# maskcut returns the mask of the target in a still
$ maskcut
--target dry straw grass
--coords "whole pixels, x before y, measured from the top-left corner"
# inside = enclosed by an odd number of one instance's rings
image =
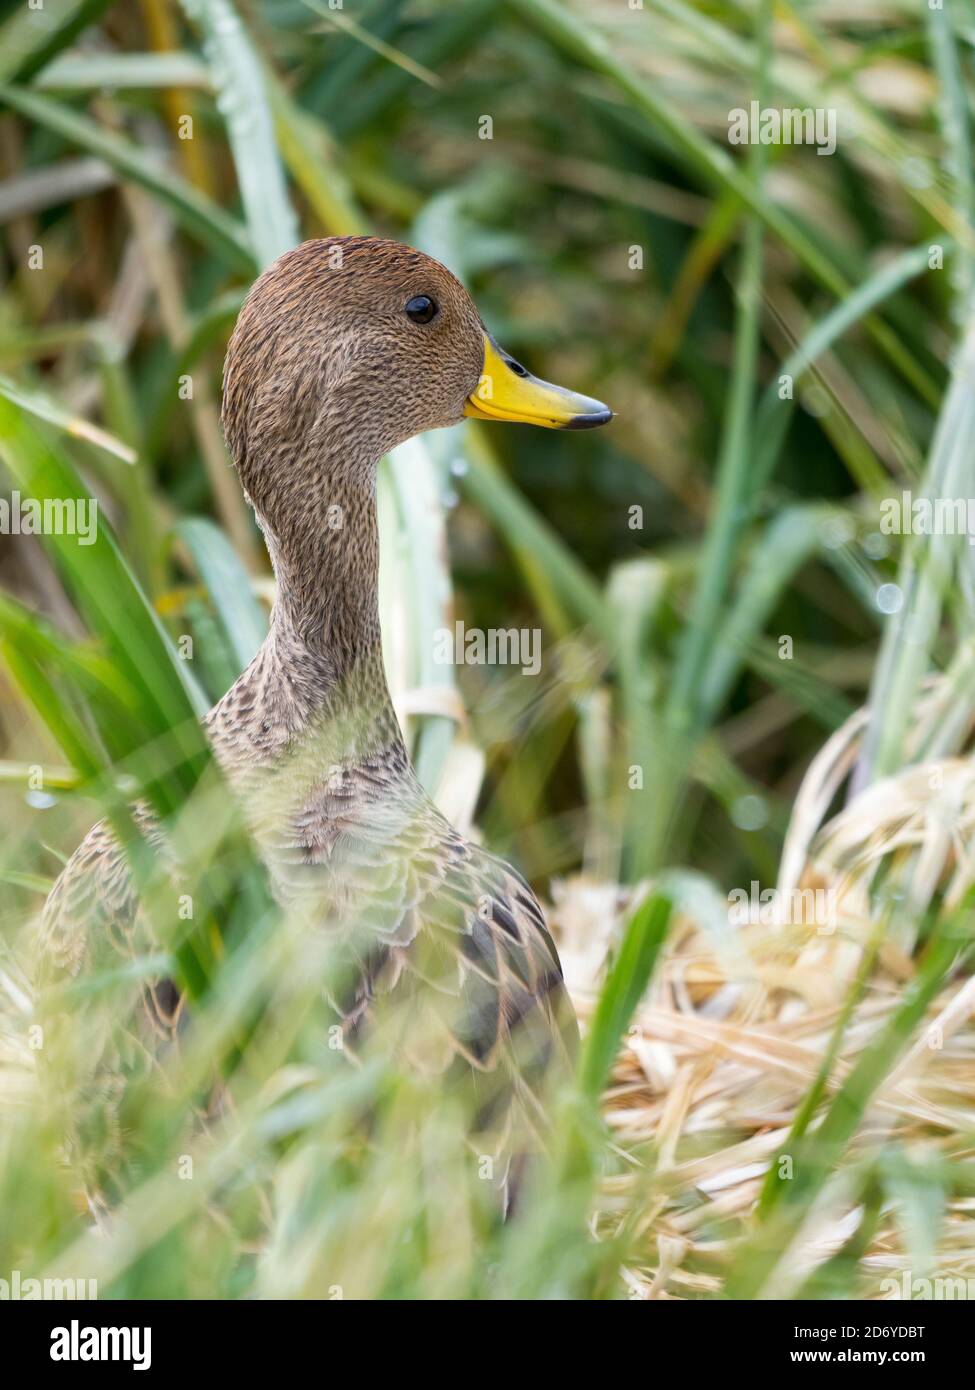
[[[781,865],[779,903],[794,889],[817,891],[829,919],[805,925],[801,911],[751,909],[746,919],[705,886],[691,885],[650,989],[637,1011],[604,1100],[604,1113],[624,1165],[603,1187],[602,1221],[607,1232],[632,1208],[642,1209],[644,1262],[626,1271],[635,1298],[689,1298],[720,1295],[737,1244],[751,1233],[761,1183],[821,1068],[848,995],[869,951],[876,945],[865,988],[848,1019],[826,1090],[829,1098],[894,1010],[916,973],[918,925],[930,904],[956,905],[975,878],[975,769],[969,757],[922,763],[851,796],[837,815],[825,816],[853,772],[866,718],[861,710],[828,741],[809,769],[795,804]],[[947,983],[864,1117],[849,1154],[849,1164],[899,1143],[919,1165],[969,1158],[975,1146],[975,980],[961,973]],[[554,910],[566,972],[583,1027],[593,1010],[608,953],[640,893],[576,878],[559,885]],[[863,1210],[841,1171],[813,1207],[764,1294],[789,1297],[855,1233]],[[904,1210],[887,1203],[859,1263],[865,1298],[897,1297],[907,1270],[920,1274],[905,1231]],[[924,1277],[975,1278],[975,1201],[963,1196],[949,1201]],[[899,910],[880,926],[884,892]]]

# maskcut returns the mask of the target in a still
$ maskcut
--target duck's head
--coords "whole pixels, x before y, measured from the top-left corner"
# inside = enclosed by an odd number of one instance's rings
[[[240,313],[226,358],[223,419],[228,440],[245,487],[258,507],[271,470],[291,467],[299,457],[323,451],[372,462],[396,445],[421,432],[458,423],[465,417],[534,424],[557,429],[584,429],[607,423],[613,412],[597,401],[539,380],[498,347],[485,328],[468,292],[444,266],[422,253],[394,242],[366,236],[306,242],[281,257],[256,281]]]

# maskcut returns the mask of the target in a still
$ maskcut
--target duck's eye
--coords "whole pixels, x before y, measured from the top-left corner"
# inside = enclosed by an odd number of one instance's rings
[[[436,314],[438,310],[437,304],[429,297],[424,295],[419,295],[410,299],[405,306],[405,311],[410,320],[418,324],[425,324],[430,322]]]

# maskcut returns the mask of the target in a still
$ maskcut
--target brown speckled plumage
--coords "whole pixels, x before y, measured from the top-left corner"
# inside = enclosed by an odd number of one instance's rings
[[[247,809],[279,902],[313,904],[315,920],[337,934],[354,917],[360,984],[341,1007],[350,1039],[360,1034],[378,992],[394,990],[422,1001],[428,982],[416,962],[436,950],[439,980],[457,1002],[449,1033],[455,1064],[504,1081],[488,1089],[540,1124],[539,1082],[552,1063],[564,1065],[576,1033],[555,950],[533,892],[511,868],[458,835],[434,807],[414,775],[390,701],[381,657],[377,591],[376,464],[383,453],[419,432],[459,422],[483,365],[483,325],[464,288],[442,266],[410,248],[368,237],[307,242],[282,257],[256,281],[240,314],[226,357],[223,420],[231,455],[267,541],[279,585],[269,633],[257,656],[205,720],[215,755]],[[82,974],[116,950],[146,949],[145,931],[122,851],[104,823],[94,828],[64,870],[47,903],[41,935],[46,974]],[[180,1015],[179,995],[163,981],[144,991],[139,1037],[151,1066],[152,1036],[170,1034]],[[106,1039],[106,1056],[88,1059],[88,1085],[100,1087],[109,1108],[116,1103],[120,1065]],[[441,306],[436,321],[419,327],[404,316],[404,303],[415,295],[429,295]]]

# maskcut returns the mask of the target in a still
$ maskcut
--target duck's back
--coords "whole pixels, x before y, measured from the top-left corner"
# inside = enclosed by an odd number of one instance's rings
[[[427,1025],[443,1040],[447,1058],[457,1057],[481,1077],[497,1072],[540,1116],[542,1089],[568,1070],[577,1037],[576,1019],[564,989],[557,952],[535,894],[513,868],[461,836],[444,818],[416,779],[391,702],[378,656],[358,667],[342,698],[321,704],[321,689],[333,680],[327,666],[310,666],[307,650],[282,649],[279,642],[256,661],[208,718],[208,733],[218,758],[246,805],[278,902],[297,909],[355,957],[355,981],[347,996],[336,1000],[350,1045],[363,1038],[378,1012],[403,1011],[416,1033]],[[302,692],[294,687],[294,673],[312,670]]]
[[[558,956],[535,895],[514,869],[454,832],[420,788],[404,755],[386,750],[354,763],[321,765],[307,744],[291,758],[276,755],[262,768],[248,758],[229,759],[218,732],[214,743],[219,759],[244,795],[278,903],[334,945],[346,982],[328,1000],[351,1058],[375,1047],[404,1067],[442,1076],[454,1095],[468,1088],[471,1129],[499,1154],[529,1150],[544,1140],[551,1087],[568,1074],[577,1036],[574,1014],[565,993]],[[124,851],[104,822],[93,829],[69,861],[50,895],[42,920],[40,978],[46,985],[112,968],[161,949],[133,884]],[[88,1186],[112,1189],[105,1177],[124,1165],[121,1113],[127,1077],[149,1070],[186,1022],[179,993],[169,980],[149,980],[132,988],[129,1017],[106,1020],[96,1044],[72,1059],[77,1084],[63,1103],[83,1117],[77,1125],[71,1117],[70,1148]],[[166,841],[149,814],[138,812],[139,826],[159,854],[167,855]]]

